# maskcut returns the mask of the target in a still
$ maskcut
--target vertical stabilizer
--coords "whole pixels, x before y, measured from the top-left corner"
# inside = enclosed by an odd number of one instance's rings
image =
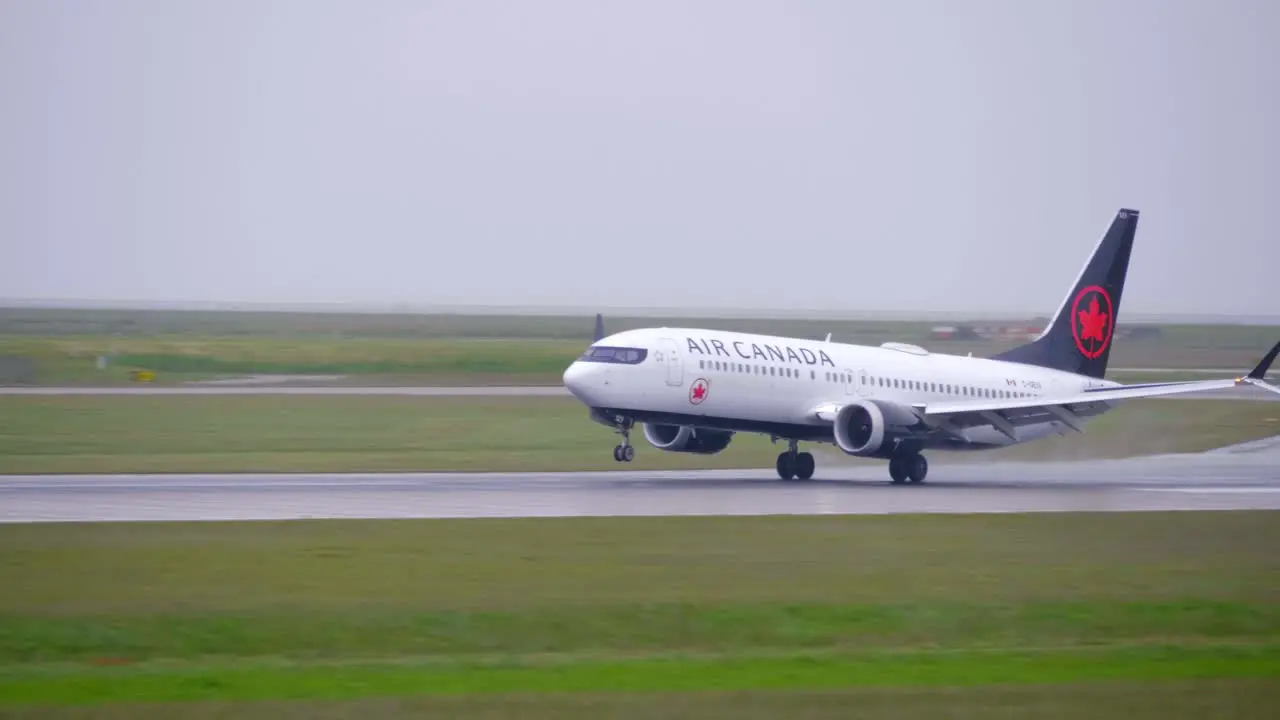
[[[1104,378],[1113,338],[1139,215],[1137,210],[1121,209],[1100,241],[1045,331],[1035,341],[995,356],[996,359],[1058,369],[1097,378]]]

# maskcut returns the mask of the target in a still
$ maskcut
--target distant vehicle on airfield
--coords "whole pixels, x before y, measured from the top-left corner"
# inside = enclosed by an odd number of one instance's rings
[[[800,442],[829,443],[850,455],[886,459],[893,484],[923,482],[929,469],[923,451],[976,451],[1024,443],[1070,430],[1081,432],[1085,423],[1125,400],[1253,385],[1280,394],[1264,377],[1280,350],[1279,341],[1250,372],[1240,378],[1124,385],[1104,379],[1139,215],[1137,210],[1121,208],[1045,330],[1032,341],[988,359],[932,353],[912,344],[889,342],[873,347],[822,341],[691,328],[643,328],[606,336],[598,315],[595,341],[563,374],[564,385],[589,408],[592,418],[622,434],[613,456],[624,463],[635,457],[629,434],[638,421],[649,444],[664,451],[715,454],[727,448],[736,432],[760,433],[788,443],[775,465],[783,480],[812,478],[816,468],[812,453],[798,451]]]

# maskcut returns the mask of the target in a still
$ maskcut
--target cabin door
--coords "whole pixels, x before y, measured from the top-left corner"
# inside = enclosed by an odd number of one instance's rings
[[[666,365],[666,383],[671,386],[681,386],[683,382],[683,374],[682,357],[677,342],[670,338],[662,338],[659,343],[658,352],[660,356],[660,363]]]

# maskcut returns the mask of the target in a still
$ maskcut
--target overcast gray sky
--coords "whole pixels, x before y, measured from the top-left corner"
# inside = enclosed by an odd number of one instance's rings
[[[884,0],[877,2],[567,2],[240,0],[0,0],[0,297],[117,300],[745,307],[824,310],[1052,311],[1119,206],[1143,211],[1123,307],[1133,313],[1280,314],[1280,3],[1273,0]]]

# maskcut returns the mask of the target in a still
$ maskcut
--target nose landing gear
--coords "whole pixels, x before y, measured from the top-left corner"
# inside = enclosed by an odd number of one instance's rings
[[[613,453],[615,461],[622,462],[631,462],[634,458],[635,451],[630,442],[630,433],[634,423],[631,419],[619,416],[615,418],[615,426],[616,430],[623,438],[622,443],[616,446]]]
[[[787,451],[778,455],[776,463],[776,470],[781,480],[789,480],[793,479],[807,480],[812,478],[816,467],[815,459],[811,453],[798,451],[798,441],[791,440]]]

